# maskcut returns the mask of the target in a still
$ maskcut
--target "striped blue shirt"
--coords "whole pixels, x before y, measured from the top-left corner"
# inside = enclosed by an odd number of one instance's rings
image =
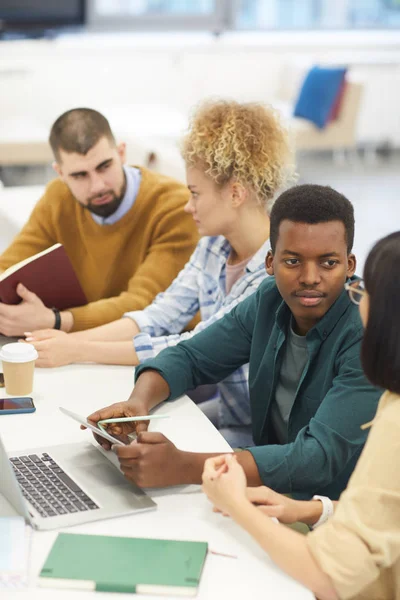
[[[222,236],[216,237],[202,237],[189,261],[166,291],[157,295],[153,303],[141,311],[133,311],[123,315],[134,320],[142,332],[134,337],[134,345],[140,363],[155,356],[163,349],[188,339],[221,318],[245,298],[255,292],[262,280],[266,277],[265,258],[270,246],[268,239],[246,265],[245,272],[234,284],[230,292],[226,295],[226,263],[231,251],[230,243]],[[248,383],[248,366],[247,363],[218,384],[219,394],[219,418],[220,427],[247,425],[251,424]],[[199,310],[201,314],[201,322],[190,332],[181,332]]]

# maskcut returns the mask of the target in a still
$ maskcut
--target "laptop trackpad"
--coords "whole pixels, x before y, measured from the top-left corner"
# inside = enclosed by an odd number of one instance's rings
[[[115,487],[116,486],[128,486],[130,485],[119,470],[115,467],[90,443],[80,443],[76,444],[72,444],[56,446],[47,450],[48,452],[61,467],[75,479],[77,483],[84,485],[91,482],[98,484]]]
[[[109,463],[105,463],[103,457],[101,463],[91,463],[84,467],[78,466],[73,467],[75,473],[77,477],[81,477],[88,478],[88,473],[87,469],[90,468],[89,478],[94,479],[98,482],[108,486],[128,485],[128,483],[115,468]]]

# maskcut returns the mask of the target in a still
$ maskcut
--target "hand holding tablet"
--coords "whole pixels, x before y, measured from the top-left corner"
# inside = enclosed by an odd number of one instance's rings
[[[113,444],[122,445],[126,445],[123,441],[114,435],[110,434],[106,429],[105,425],[112,423],[125,423],[137,421],[147,421],[168,418],[170,415],[149,415],[126,417],[121,417],[105,419],[101,420],[96,423],[62,407],[59,407],[60,411],[85,427],[93,431],[95,434],[100,436]],[[132,440],[128,438],[127,443],[129,444]]]

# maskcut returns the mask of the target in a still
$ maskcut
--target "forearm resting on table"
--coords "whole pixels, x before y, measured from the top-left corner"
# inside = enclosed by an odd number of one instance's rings
[[[137,334],[141,332],[135,321],[129,318],[122,318],[98,327],[77,332],[72,333],[71,335],[78,340],[113,342],[117,342],[132,341],[132,338]]]
[[[260,477],[257,465],[251,452],[245,450],[234,453],[236,454],[237,462],[241,465],[245,472],[248,486],[253,487],[263,485],[263,483]]]
[[[155,370],[150,369],[141,373],[136,382],[135,386],[129,399],[133,403],[139,400],[145,408],[147,412],[168,398],[170,394],[170,389],[166,380]],[[186,483],[201,484],[205,460],[209,458],[221,455],[223,453],[200,453],[181,451],[181,465],[182,483]],[[241,451],[236,454],[238,461],[244,468],[249,486],[261,485],[261,481],[256,463],[251,453],[247,451]]]
[[[292,577],[313,591],[317,598],[321,600],[334,600],[338,599],[330,578],[322,571],[309,550],[305,536],[282,525],[278,525],[262,513],[246,499],[234,505],[230,512],[231,517],[253,537],[279,567]]]

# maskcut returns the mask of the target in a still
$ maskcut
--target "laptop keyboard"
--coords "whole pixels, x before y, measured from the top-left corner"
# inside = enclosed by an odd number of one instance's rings
[[[84,511],[99,509],[97,505],[60,467],[46,452],[40,456],[35,454],[26,456],[12,457],[10,459],[13,469],[24,496],[28,501],[39,513],[43,517],[51,517]]]

